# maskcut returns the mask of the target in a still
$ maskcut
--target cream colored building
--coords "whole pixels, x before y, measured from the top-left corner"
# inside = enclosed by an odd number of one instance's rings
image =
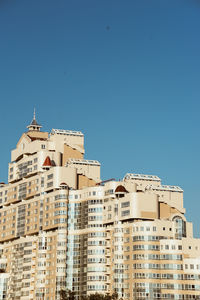
[[[81,296],[96,292],[105,293],[117,292],[121,298],[138,300],[149,299],[200,299],[200,239],[193,238],[192,224],[186,221],[183,203],[183,191],[180,187],[163,185],[159,177],[151,175],[137,174],[126,174],[121,181],[110,180],[102,182],[100,178],[100,163],[95,160],[84,160],[84,137],[82,133],[77,131],[52,129],[51,133],[41,131],[41,127],[34,117],[27,132],[23,133],[11,155],[11,161],[8,172],[8,184],[0,183],[0,299],[16,300],[21,299],[50,300],[59,299],[59,290],[64,289],[73,290],[78,300]]]

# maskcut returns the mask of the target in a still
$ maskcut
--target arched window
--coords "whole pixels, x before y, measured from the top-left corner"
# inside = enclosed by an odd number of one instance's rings
[[[68,189],[68,185],[67,184],[63,182],[64,183],[60,183],[60,189]]]

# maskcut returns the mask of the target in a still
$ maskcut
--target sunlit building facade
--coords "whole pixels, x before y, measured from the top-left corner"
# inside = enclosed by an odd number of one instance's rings
[[[16,300],[21,299],[49,300],[60,299],[59,290],[68,289],[74,291],[76,298],[96,292],[103,293],[111,293],[115,291],[124,299],[144,300],[149,299],[200,299],[200,240],[193,237],[192,223],[187,222],[183,202],[183,191],[180,187],[163,185],[159,176],[127,173],[121,181],[112,180],[101,181],[100,172],[100,163],[95,160],[88,160],[84,158],[84,137],[82,133],[77,131],[52,129],[51,133],[41,131],[41,126],[36,122],[35,115],[27,131],[23,133],[11,155],[8,171],[8,184],[0,183],[0,299]]]

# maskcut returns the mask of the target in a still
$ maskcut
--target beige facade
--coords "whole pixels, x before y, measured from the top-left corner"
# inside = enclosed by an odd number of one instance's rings
[[[95,160],[84,160],[84,137],[82,133],[77,131],[52,129],[52,133],[42,132],[34,117],[33,121],[28,127],[28,131],[23,133],[11,155],[11,161],[8,172],[8,184],[0,183],[0,299],[21,299],[50,300],[59,299],[59,290],[68,288],[74,291],[77,299],[81,299],[81,296],[96,292],[105,293],[111,293],[115,291],[125,299],[200,299],[200,240],[193,238],[192,223],[187,222],[184,215],[185,211],[183,204],[183,191],[180,187],[163,185],[160,178],[153,175],[127,173],[121,181],[110,180],[105,182],[101,182],[100,175],[100,163]]]

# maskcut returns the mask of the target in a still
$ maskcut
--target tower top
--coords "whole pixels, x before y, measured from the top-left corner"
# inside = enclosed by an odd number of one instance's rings
[[[28,131],[40,131],[40,130],[42,126],[37,123],[36,119],[36,115],[35,108],[34,109],[33,118],[31,124],[26,127],[30,130]]]

